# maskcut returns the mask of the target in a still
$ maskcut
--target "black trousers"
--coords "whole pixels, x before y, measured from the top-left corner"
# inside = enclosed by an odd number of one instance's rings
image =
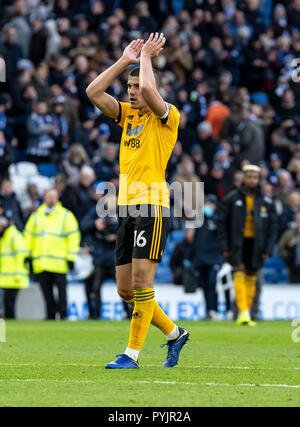
[[[16,300],[19,290],[20,289],[3,289],[4,294],[3,298],[4,308],[4,315],[6,319],[15,319],[15,306]]]
[[[65,274],[61,274],[49,272],[44,272],[38,275],[39,282],[45,299],[47,310],[47,319],[52,320],[56,318],[56,313],[59,313],[61,319],[67,319],[67,280]],[[54,286],[58,287],[58,301],[55,300],[54,293]]]
[[[115,266],[99,266],[95,266],[94,273],[90,277],[85,280],[85,291],[88,304],[89,314],[89,318],[95,320],[99,319],[101,314],[101,305],[102,301],[101,294],[101,288],[105,280],[110,279],[115,279]],[[126,313],[127,318],[131,318],[132,308],[124,301],[124,309]]]
[[[199,286],[203,288],[204,295],[206,304],[206,308],[207,314],[212,310],[214,311],[218,311],[218,305],[216,287],[217,270],[214,265],[207,265],[205,266],[197,267],[198,282]]]
[[[102,266],[98,265],[100,266],[95,266],[94,272],[89,278],[85,280],[85,289],[88,305],[89,313],[89,317],[94,320],[99,319],[100,315],[101,305],[102,301],[101,296],[101,289],[103,282],[107,279],[115,279],[115,266]]]

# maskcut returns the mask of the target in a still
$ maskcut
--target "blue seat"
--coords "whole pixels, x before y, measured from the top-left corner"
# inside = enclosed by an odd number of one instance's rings
[[[50,178],[54,177],[59,173],[60,169],[58,166],[50,163],[40,163],[38,166],[38,170],[40,174],[40,175],[45,176]]]
[[[265,283],[271,284],[282,283],[289,283],[287,268],[285,263],[284,260],[277,255],[276,255],[269,259],[265,262],[264,275],[264,279]]]

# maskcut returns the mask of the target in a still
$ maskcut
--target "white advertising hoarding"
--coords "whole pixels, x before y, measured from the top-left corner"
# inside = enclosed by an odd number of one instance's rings
[[[205,315],[205,305],[202,291],[200,290],[193,294],[185,294],[181,286],[167,285],[158,285],[155,287],[156,293],[156,299],[168,315],[174,320],[201,320]],[[300,286],[290,285],[264,285],[260,305],[260,314],[261,318],[266,320],[287,319],[300,318]],[[122,302],[117,294],[115,285],[103,285],[102,292],[102,318],[109,320],[121,320],[125,315]],[[68,297],[69,303],[68,312],[70,319],[77,320],[81,320],[87,318],[88,314],[87,305],[83,287],[79,285],[69,285],[68,290]],[[225,306],[224,297],[220,294],[219,303],[219,310],[221,314],[225,315]]]

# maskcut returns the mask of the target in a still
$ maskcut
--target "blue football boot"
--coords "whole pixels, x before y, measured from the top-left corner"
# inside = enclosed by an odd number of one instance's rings
[[[189,336],[190,336],[189,332],[183,328],[179,328],[180,333],[178,338],[167,343],[162,345],[161,347],[168,346],[168,352],[167,357],[163,365],[163,367],[168,368],[176,366],[178,362],[180,353],[183,347],[187,342],[189,340]]]
[[[115,356],[118,358],[116,360],[110,363],[105,366],[106,369],[138,369],[139,367],[139,363],[135,361],[125,354]]]

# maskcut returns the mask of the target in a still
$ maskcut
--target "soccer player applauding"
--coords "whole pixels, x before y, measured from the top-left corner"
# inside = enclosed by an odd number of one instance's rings
[[[118,292],[123,299],[134,307],[128,346],[124,354],[117,356],[116,360],[105,367],[109,369],[130,369],[139,367],[138,357],[151,323],[162,331],[168,340],[168,355],[163,367],[172,367],[177,364],[180,352],[189,337],[188,331],[175,325],[164,313],[155,300],[155,294],[153,286],[154,278],[157,267],[162,258],[169,230],[169,194],[165,178],[165,170],[177,139],[180,114],[175,106],[164,102],[157,88],[157,77],[152,65],[152,59],[158,56],[166,42],[164,35],[156,33],[150,35],[146,43],[139,39],[132,42],[125,50],[121,59],[95,79],[87,89],[87,94],[93,103],[105,114],[110,117],[123,128],[120,149],[120,185],[118,202],[119,208],[119,221],[116,248],[116,273]],[[140,62],[140,66],[132,69],[129,74],[128,83],[129,103],[120,102],[105,92],[113,80],[129,66]]]

